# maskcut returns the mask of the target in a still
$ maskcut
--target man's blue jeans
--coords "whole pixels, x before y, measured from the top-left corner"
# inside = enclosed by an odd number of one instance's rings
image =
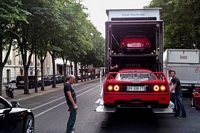
[[[74,108],[73,105],[68,105],[70,110],[70,115],[68,120],[66,133],[71,133],[73,129],[76,119],[76,116],[77,112]]]
[[[180,116],[180,109],[182,112],[182,117],[186,117],[186,113],[182,99],[182,95],[180,94],[176,94],[176,95],[177,109],[175,115],[176,116]]]
[[[177,108],[176,97],[175,93],[170,93],[170,99],[173,104],[174,102],[174,108],[173,108],[175,112]]]

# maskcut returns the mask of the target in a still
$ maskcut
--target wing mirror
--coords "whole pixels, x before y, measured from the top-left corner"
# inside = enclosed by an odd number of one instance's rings
[[[11,102],[12,106],[12,107],[17,108],[17,107],[21,107],[22,106],[18,103],[20,102],[13,101]]]

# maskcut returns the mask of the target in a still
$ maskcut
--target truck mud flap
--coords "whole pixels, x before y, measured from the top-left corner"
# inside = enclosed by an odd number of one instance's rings
[[[95,107],[96,107],[95,111],[98,112],[104,112],[107,113],[105,112],[110,113],[115,113],[117,109],[117,107],[105,107],[103,103],[103,100],[102,99],[98,99],[95,103]]]
[[[170,107],[166,108],[152,108],[153,113],[162,114],[173,114],[174,112],[172,108]]]

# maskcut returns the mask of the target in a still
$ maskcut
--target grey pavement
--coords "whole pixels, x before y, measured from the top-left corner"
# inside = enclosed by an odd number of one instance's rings
[[[51,84],[51,86],[44,86],[44,90],[41,90],[41,87],[39,87],[37,88],[38,92],[35,92],[35,88],[29,89],[29,94],[24,94],[24,89],[16,89],[13,85],[13,88],[15,88],[14,93],[14,98],[9,98],[6,94],[5,89],[3,89],[2,93],[2,97],[3,97],[8,100],[11,101],[18,101],[23,100],[34,97],[39,95],[43,95],[48,93],[62,89],[63,89],[63,83],[59,83],[61,84],[56,84],[56,87],[54,88],[53,89]],[[74,83],[73,86],[75,86],[86,83],[98,80],[99,80],[101,79],[97,78],[96,79],[84,81],[82,82],[81,83],[80,79],[78,83]]]

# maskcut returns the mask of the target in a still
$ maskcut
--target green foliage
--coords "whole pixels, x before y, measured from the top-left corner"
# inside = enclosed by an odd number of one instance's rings
[[[161,17],[164,21],[165,26],[164,33],[164,37],[165,47],[167,48],[200,48],[200,37],[199,39],[200,33],[200,1],[196,0],[152,0],[148,7],[161,7],[163,8],[163,12],[161,13]],[[197,45],[194,47],[193,44]]]

